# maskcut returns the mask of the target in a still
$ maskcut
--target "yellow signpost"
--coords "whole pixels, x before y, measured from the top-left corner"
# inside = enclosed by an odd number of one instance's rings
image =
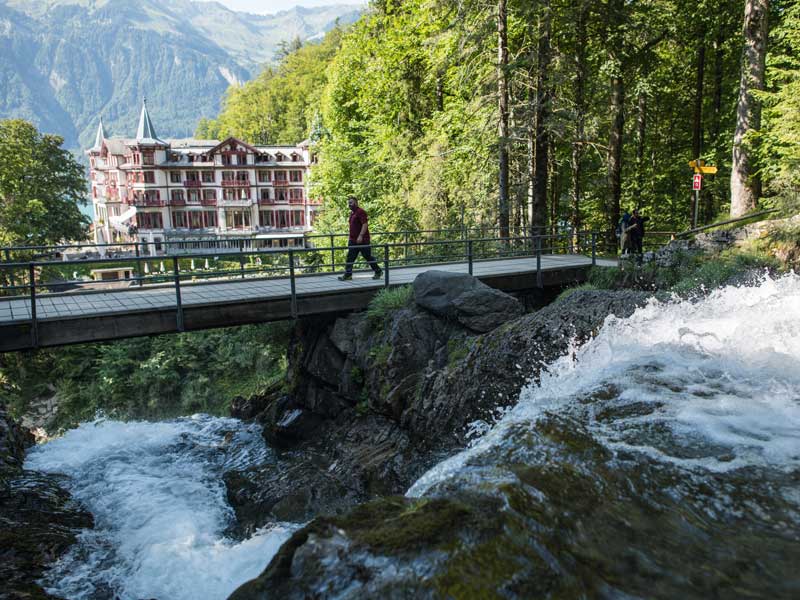
[[[706,166],[705,160],[701,159],[689,161],[689,166],[693,169],[695,176],[700,175],[713,175],[717,173],[717,167],[713,166]],[[702,183],[702,179],[698,182],[696,176],[693,181],[694,197],[693,228],[697,228],[697,223],[699,204],[699,193]]]

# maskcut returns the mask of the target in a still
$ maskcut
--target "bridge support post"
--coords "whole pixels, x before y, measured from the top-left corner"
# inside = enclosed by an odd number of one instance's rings
[[[597,233],[593,231],[591,235],[591,248],[592,266],[596,266],[596,249]]]
[[[473,240],[467,240],[467,248],[468,270],[469,274],[473,276]]]
[[[389,244],[385,244],[384,247],[384,287],[387,288],[389,287]]]
[[[331,272],[336,272],[335,253],[335,248],[334,244],[335,244],[334,236],[332,233],[330,236],[331,259]]]
[[[290,300],[291,310],[291,315],[293,319],[297,319],[298,315],[295,274],[294,263],[294,252],[290,249],[288,252],[290,276],[290,288],[291,296]]]
[[[180,284],[180,277],[178,257],[175,253],[173,256],[173,267],[174,281],[176,293],[176,321],[177,331],[182,332],[185,330],[184,325],[184,317],[182,308],[182,304]]]
[[[541,264],[542,244],[542,240],[541,235],[537,235],[535,239],[536,239],[536,255],[537,277],[537,288],[543,288],[542,271]]]
[[[31,343],[33,348],[38,348],[38,324],[36,310],[36,298],[35,275],[35,270],[34,263],[29,263],[29,273],[31,309]]]

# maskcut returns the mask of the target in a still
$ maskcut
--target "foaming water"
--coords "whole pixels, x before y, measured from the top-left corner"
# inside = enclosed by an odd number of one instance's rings
[[[45,575],[44,585],[50,593],[76,600],[117,597],[122,600],[145,598],[172,599],[225,598],[242,582],[258,575],[293,529],[289,525],[276,524],[239,543],[225,537],[224,531],[233,521],[233,512],[226,500],[222,473],[228,469],[241,468],[271,459],[257,428],[235,420],[198,416],[160,423],[100,421],[86,423],[55,440],[31,450],[25,468],[69,475],[67,487],[95,516],[95,529],[82,532],[77,545]]]
[[[518,403],[469,449],[431,469],[407,493],[417,497],[437,483],[461,472],[469,459],[503,442],[510,427],[532,422],[549,413],[567,414],[585,425],[595,439],[613,450],[643,453],[654,459],[687,468],[720,472],[746,467],[790,469],[800,467],[800,276],[789,274],[777,279],[766,277],[755,287],[724,287],[697,301],[650,302],[625,320],[610,315],[596,338],[551,364],[538,385],[532,385],[523,390]]]

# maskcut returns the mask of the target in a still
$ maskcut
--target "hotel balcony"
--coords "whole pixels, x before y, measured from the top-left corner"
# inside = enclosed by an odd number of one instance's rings
[[[215,198],[213,199],[202,199],[199,203],[203,206],[217,206],[217,199]]]
[[[290,198],[288,203],[295,205],[301,205],[305,204],[305,200],[302,198]]]
[[[286,180],[273,180],[273,185],[277,187],[283,187],[288,186],[290,182]]]
[[[275,203],[275,199],[273,198],[259,198],[258,203],[260,205],[274,205]]]
[[[249,187],[250,183],[249,179],[245,180],[236,179],[234,180],[222,180],[220,184],[224,187]]]
[[[201,187],[201,181],[197,180],[186,180],[183,182],[183,186],[187,188],[197,188]]]
[[[166,206],[166,202],[163,200],[158,199],[158,200],[137,199],[133,199],[132,205],[138,207],[162,207]]]

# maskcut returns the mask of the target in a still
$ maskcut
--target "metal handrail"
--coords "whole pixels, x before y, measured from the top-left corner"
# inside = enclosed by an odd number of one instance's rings
[[[536,257],[536,277],[537,287],[542,287],[542,275],[541,258],[544,251],[562,249],[558,246],[559,240],[567,240],[570,244],[563,249],[572,254],[575,249],[574,241],[590,236],[590,244],[587,249],[591,251],[592,265],[596,265],[597,245],[597,232],[581,232],[576,234],[545,234],[541,235],[489,238],[485,237],[455,240],[437,240],[375,244],[364,244],[359,247],[371,246],[383,249],[383,261],[384,287],[390,287],[391,249],[404,249],[403,258],[400,262],[403,267],[409,267],[407,249],[412,246],[433,247],[464,246],[465,254],[456,253],[450,256],[425,256],[417,258],[440,260],[467,259],[468,273],[473,274],[474,262],[494,259],[476,257],[475,244],[499,242],[510,249],[514,242],[523,242],[523,250]],[[238,252],[225,254],[226,258],[238,258],[240,269],[208,272],[206,277],[230,276],[237,275],[244,279],[248,272],[263,273],[289,272],[291,314],[293,319],[298,317],[296,281],[298,277],[307,276],[311,273],[296,273],[295,258],[299,255],[331,252],[333,259],[330,263],[312,264],[298,267],[304,269],[330,268],[332,272],[342,265],[335,260],[335,252],[347,250],[352,246],[333,246],[326,248],[302,248],[245,250],[242,244]],[[150,276],[140,274],[141,261],[149,259],[138,255],[129,257],[90,259],[81,263],[86,264],[135,263],[138,275],[127,280],[139,286],[140,291],[144,281],[171,282],[175,290],[176,331],[183,332],[185,327],[181,287],[181,277],[197,277],[197,272],[181,271],[180,261],[218,256],[219,252],[204,252],[171,257],[172,267],[171,272]],[[28,284],[3,286],[2,290],[29,290],[29,295],[13,296],[17,299],[29,299],[31,316],[31,342],[34,349],[39,346],[37,307],[37,290],[75,284],[75,281],[48,283],[36,282],[36,269],[51,266],[63,266],[63,261],[46,260],[11,263],[0,263],[0,272],[18,269],[27,271]],[[265,268],[258,264],[255,269],[245,268],[244,257],[260,257],[265,255],[280,256],[287,255],[288,265],[269,265]],[[109,293],[108,289],[77,292],[54,292],[48,296],[79,295]],[[549,248],[543,248],[542,240],[556,240]],[[203,281],[197,285],[219,283],[219,281]],[[274,279],[274,276],[260,279]]]

